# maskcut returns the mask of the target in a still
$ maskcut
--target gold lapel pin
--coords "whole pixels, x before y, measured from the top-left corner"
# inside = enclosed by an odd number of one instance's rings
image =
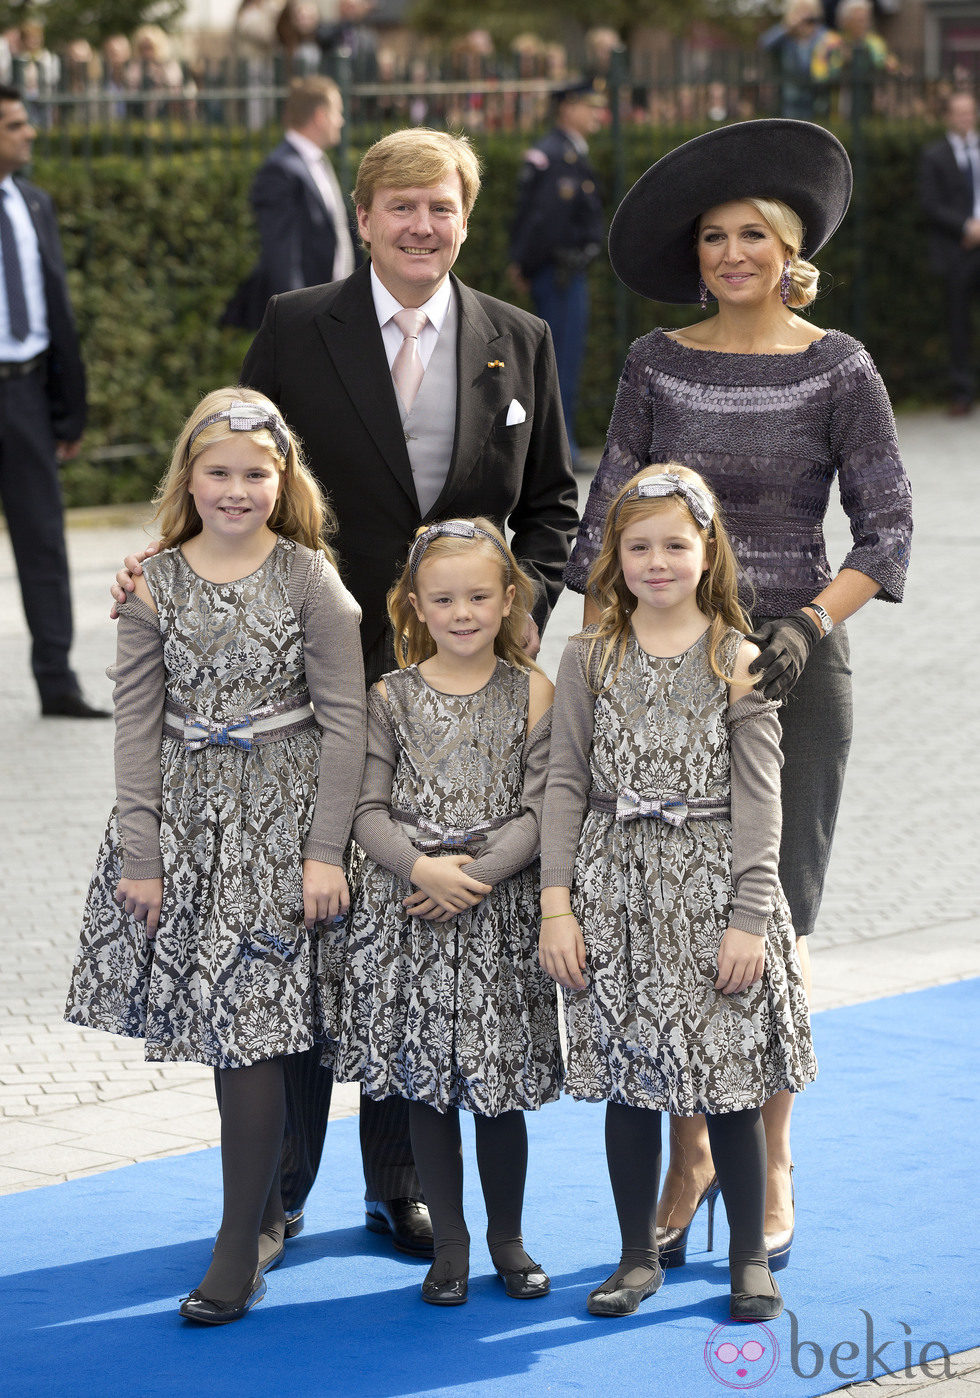
[[[488,369],[503,369],[505,366],[504,361],[498,359],[488,361],[487,366]]]

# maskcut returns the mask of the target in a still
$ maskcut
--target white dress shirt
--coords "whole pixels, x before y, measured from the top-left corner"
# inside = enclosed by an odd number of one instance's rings
[[[390,369],[403,340],[402,332],[393,319],[394,315],[404,308],[380,281],[372,264],[371,271],[371,286],[374,303]],[[448,276],[440,287],[429,300],[418,308],[426,314],[427,320],[419,335],[419,353],[424,369],[428,364],[449,310],[452,293],[452,286]]]
[[[23,196],[10,175],[0,184],[6,196],[4,202],[15,236],[21,268],[29,320],[29,333],[24,341],[13,339],[10,330],[5,278],[0,271],[0,362],[25,362],[48,350],[49,334],[41,257],[36,230]]]
[[[980,143],[976,131],[965,137],[953,132],[948,132],[947,136],[960,169],[965,173],[972,174],[974,197],[973,219],[980,219]]]

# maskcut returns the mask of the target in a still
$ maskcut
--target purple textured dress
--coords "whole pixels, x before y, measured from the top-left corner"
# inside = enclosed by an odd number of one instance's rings
[[[633,343],[622,374],[602,460],[595,477],[565,579],[569,587],[582,593],[598,550],[609,501],[629,478],[650,463],[676,460],[699,472],[714,489],[737,557],[754,592],[742,600],[756,618],[780,616],[809,602],[832,578],[823,536],[823,522],[835,476],[855,544],[842,563],[879,581],[885,600],[901,600],[911,538],[911,492],[899,453],[893,416],[885,387],[867,351],[853,337],[831,330],[801,353],[789,355],[735,354],[687,348],[657,329]]]
[[[912,492],[899,455],[893,415],[885,387],[867,351],[852,337],[832,329],[797,355],[732,354],[683,346],[658,329],[638,339],[631,348],[621,377],[606,444],[564,578],[570,588],[583,593],[598,551],[609,501],[629,478],[650,463],[676,460],[699,472],[714,488],[744,578],[743,605],[757,619],[782,616],[813,600],[834,576],[826,555],[823,526],[835,477],[854,543],[841,565],[862,572],[880,584],[880,598],[900,602],[910,553]],[[801,677],[783,705],[783,831],[779,871],[798,936],[811,932],[818,912],[850,744],[851,716],[849,654],[845,626],[839,625],[814,650]]]

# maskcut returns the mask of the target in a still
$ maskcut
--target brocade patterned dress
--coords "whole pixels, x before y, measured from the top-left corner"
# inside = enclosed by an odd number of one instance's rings
[[[124,856],[117,804],[110,816],[85,905],[80,942],[71,981],[65,1018],[75,1024],[144,1039],[147,1060],[196,1062],[231,1069],[306,1049],[322,1038],[316,976],[316,937],[303,926],[302,861],[314,820],[322,734],[316,726],[244,750],[233,743],[188,751],[182,740],[163,732],[160,748],[162,791],[159,848],[163,863],[164,898],[155,941],[114,899]],[[193,572],[178,548],[147,560],[143,567],[158,613],[139,604],[150,627],[159,626],[168,703],[221,724],[268,705],[292,706],[317,687],[304,662],[304,633],[290,594],[294,543],[280,538],[264,564],[253,575],[229,584],[211,584]],[[345,608],[355,657],[357,609],[322,554],[314,554],[310,566],[309,606],[325,591],[334,607]],[[360,685],[361,730],[347,734],[351,745],[363,740],[363,684],[354,671],[352,686]],[[341,864],[346,830],[334,857],[324,848],[313,857]],[[358,772],[346,824],[354,810]]]
[[[362,852],[351,874],[351,911],[334,1071],[338,1081],[360,1080],[369,1096],[379,1100],[391,1095],[426,1102],[442,1112],[458,1106],[490,1117],[514,1109],[533,1109],[560,1096],[562,1070],[555,985],[538,964],[539,896],[536,819],[529,863],[501,881],[474,907],[443,923],[405,915],[401,902],[413,889],[403,878]],[[369,771],[373,724],[390,749],[394,772],[389,806],[459,830],[521,814],[527,759],[550,735],[550,710],[528,735],[529,675],[499,660],[489,683],[475,694],[457,696],[433,690],[414,666],[385,676],[386,701],[375,688],[369,696]]]
[[[690,819],[676,827],[651,817],[626,821],[591,807],[586,811],[574,866],[572,902],[587,949],[586,990],[565,993],[568,1051],[566,1090],[580,1100],[607,1100],[684,1115],[728,1112],[760,1105],[780,1089],[801,1090],[816,1074],[805,993],[788,908],[778,884],[767,928],[763,978],[739,994],[725,995],[716,990],[718,948],[733,911],[731,819]],[[592,792],[615,794],[626,788],[646,796],[682,793],[687,797],[730,800],[731,782],[727,687],[710,668],[706,633],[688,651],[668,659],[649,656],[631,636],[621,670],[609,689],[595,698],[594,733],[589,763]],[[731,631],[719,647],[720,666],[729,674],[742,636]]]

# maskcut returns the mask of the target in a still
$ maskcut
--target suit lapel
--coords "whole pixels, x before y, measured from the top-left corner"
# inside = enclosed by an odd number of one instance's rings
[[[15,182],[25,201],[37,236],[38,245],[45,271],[49,270],[50,260],[50,255],[47,243],[47,231],[41,211],[41,203],[33,188],[15,177]]]
[[[971,176],[961,166],[956,152],[947,136],[945,143],[945,154],[949,173],[952,179],[958,183],[962,191],[965,200],[971,200],[973,196],[973,184]]]
[[[429,515],[437,517],[457,493],[480,459],[500,408],[500,382],[496,375],[488,370],[488,361],[505,357],[499,351],[506,340],[471,290],[453,276],[452,281],[458,297],[459,309],[457,355],[457,418],[452,460],[445,484]]]
[[[417,512],[418,504],[400,416],[371,292],[369,264],[365,264],[350,276],[330,308],[319,313],[315,319],[338,376],[351,402],[389,469]]]

